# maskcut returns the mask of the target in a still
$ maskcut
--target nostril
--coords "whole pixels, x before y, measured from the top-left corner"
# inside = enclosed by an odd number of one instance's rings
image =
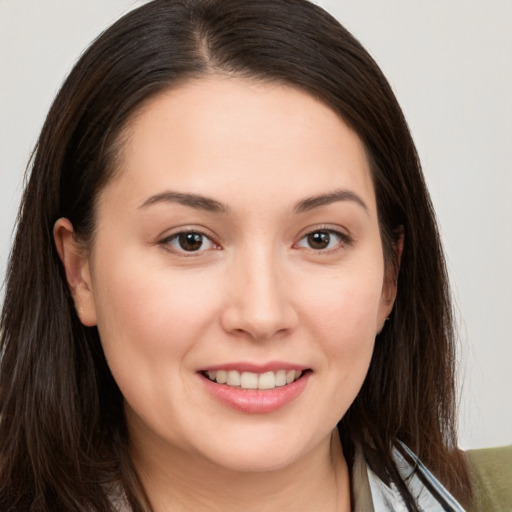
[[[289,296],[276,281],[263,277],[264,273],[261,273],[257,283],[248,283],[244,286],[238,286],[242,283],[237,283],[238,287],[232,289],[232,294],[224,305],[221,315],[221,324],[225,331],[237,336],[251,338],[255,340],[267,340],[285,336],[295,328],[298,322],[298,315]]]

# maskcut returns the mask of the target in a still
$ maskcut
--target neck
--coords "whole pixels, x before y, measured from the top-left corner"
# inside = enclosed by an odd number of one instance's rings
[[[178,512],[192,511],[253,512],[280,512],[288,510],[314,510],[318,512],[350,512],[350,486],[348,469],[343,454],[338,434],[335,430],[332,436],[325,439],[316,449],[284,468],[262,472],[239,472],[220,467],[203,458],[175,449],[170,453],[133,442],[132,453],[134,463],[154,512],[166,512],[170,510]]]

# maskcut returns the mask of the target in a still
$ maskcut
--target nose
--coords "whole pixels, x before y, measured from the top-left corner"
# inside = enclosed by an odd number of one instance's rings
[[[228,284],[227,302],[222,313],[222,326],[227,332],[255,340],[266,340],[284,336],[295,328],[298,322],[298,315],[292,299],[293,292],[282,262],[271,250],[264,250],[254,251],[249,254],[240,254],[229,271]]]

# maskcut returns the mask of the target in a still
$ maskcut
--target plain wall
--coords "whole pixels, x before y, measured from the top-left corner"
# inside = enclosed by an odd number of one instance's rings
[[[376,59],[391,83],[404,110],[417,145],[437,212],[445,246],[460,329],[460,379],[462,392],[460,419],[461,447],[471,448],[512,443],[512,337],[509,330],[512,313],[512,99],[512,0],[426,0],[414,2],[407,0],[326,0],[319,3],[330,11],[357,37]],[[121,14],[145,2],[124,0],[0,0],[0,278],[4,277],[14,222],[21,192],[24,169],[54,95],[76,59],[94,37]]]

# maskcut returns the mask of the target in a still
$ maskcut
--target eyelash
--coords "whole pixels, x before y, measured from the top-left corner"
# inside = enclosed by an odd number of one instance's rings
[[[221,248],[213,238],[200,230],[194,229],[187,230],[183,230],[168,237],[167,237],[160,242],[160,245],[164,246],[167,250],[187,256],[196,256],[208,250],[217,250]],[[180,243],[186,241],[180,238],[187,236],[195,236],[196,240],[192,239],[191,242],[197,241],[200,236],[201,246],[196,250],[185,250]],[[202,248],[205,240],[209,242],[210,246],[206,249]],[[177,242],[178,246],[173,246],[173,242]]]
[[[222,248],[213,238],[200,230],[194,229],[180,231],[164,239],[159,243],[170,251],[188,256],[196,256],[208,250],[218,250]],[[334,229],[325,227],[320,227],[304,234],[294,246],[301,249],[310,250],[317,254],[334,252],[341,247],[348,246],[352,244],[352,239],[348,235]],[[327,246],[322,248],[308,247],[301,246],[300,243],[309,237],[322,234],[324,242],[327,235]],[[188,250],[183,247],[184,242],[197,242],[201,244],[197,249]],[[333,236],[338,239],[334,246],[329,247]],[[209,247],[203,248],[205,241],[208,241]],[[185,240],[184,237],[192,237],[189,241]],[[180,246],[173,245],[174,242]]]
[[[295,245],[297,247],[312,251],[317,254],[328,254],[334,252],[342,247],[346,247],[352,245],[352,240],[350,236],[335,229],[327,227],[319,227],[304,234]],[[307,240],[310,236],[322,234],[327,236],[328,243],[327,247],[322,248],[306,247],[298,245],[304,240]],[[329,247],[331,243],[331,239],[334,235],[338,240],[333,246]]]

